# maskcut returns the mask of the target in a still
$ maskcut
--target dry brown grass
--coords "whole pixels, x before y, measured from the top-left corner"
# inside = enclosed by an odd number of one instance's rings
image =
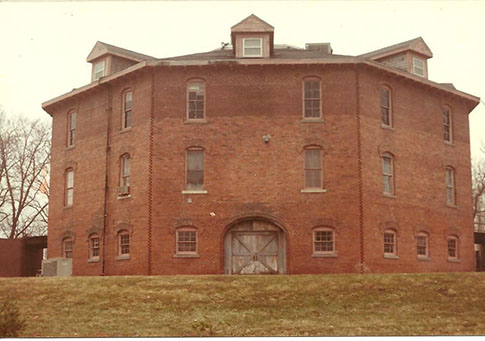
[[[482,296],[485,292],[485,273],[457,273],[451,274],[344,275],[243,276],[82,277],[64,278],[0,278],[0,303],[9,296],[13,298],[27,324],[20,336],[31,337],[37,336],[52,337],[81,336],[85,337],[116,336],[302,336],[310,335],[333,336],[378,335],[485,335],[485,307]]]

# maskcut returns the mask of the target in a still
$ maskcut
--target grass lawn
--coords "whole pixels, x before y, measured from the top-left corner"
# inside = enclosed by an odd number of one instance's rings
[[[485,273],[446,273],[448,274],[338,275],[247,276],[160,276],[41,278],[0,278],[0,304],[10,295],[28,325],[19,335],[26,337],[46,337],[157,336],[306,336],[409,335],[485,335]]]

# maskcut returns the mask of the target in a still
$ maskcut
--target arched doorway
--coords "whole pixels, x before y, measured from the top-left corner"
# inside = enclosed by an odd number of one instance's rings
[[[286,238],[283,230],[275,224],[268,221],[256,218],[242,221],[235,224],[227,230],[224,240],[224,268],[226,274],[281,274],[286,273]]]

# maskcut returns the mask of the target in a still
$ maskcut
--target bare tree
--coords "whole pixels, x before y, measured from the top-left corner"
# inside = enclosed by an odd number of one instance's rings
[[[472,171],[473,193],[473,214],[475,225],[475,230],[478,231],[485,232],[485,144],[481,147],[482,154],[480,159],[474,163]]]
[[[37,120],[33,121],[23,118],[17,118],[13,120],[6,119],[4,114],[0,113],[0,233],[9,238],[20,238],[32,235],[45,235],[47,231],[48,185],[48,174],[50,155],[50,128],[45,124]]]

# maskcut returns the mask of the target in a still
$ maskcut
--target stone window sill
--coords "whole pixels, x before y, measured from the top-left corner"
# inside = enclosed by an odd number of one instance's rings
[[[124,128],[120,130],[120,134],[121,134],[131,131],[132,127],[131,129],[131,125],[130,127]]]
[[[66,210],[74,208],[73,207],[73,205],[68,205],[70,206],[64,206],[63,209]]]
[[[383,196],[386,198],[396,199],[396,196],[392,194],[389,194],[383,193]]]
[[[95,263],[99,262],[99,257],[95,257],[88,259],[88,263]]]
[[[429,261],[431,260],[429,256],[419,256],[416,258],[420,261]]]
[[[324,120],[320,118],[310,119],[312,118],[305,118],[300,121],[302,123],[324,123]]]
[[[333,253],[313,253],[312,256],[314,258],[337,258],[338,256],[339,255],[335,252]]]
[[[457,205],[447,204],[447,207],[455,209],[458,209],[458,206]]]
[[[73,146],[69,146],[65,148],[66,152],[68,150],[70,150],[74,149],[75,145],[71,145]]]
[[[302,188],[301,193],[325,193],[328,191],[325,189],[303,189]]]
[[[174,254],[173,257],[176,258],[200,258],[200,255],[197,253],[193,253],[195,254]]]
[[[444,144],[452,147],[455,147],[455,144],[452,142],[444,140],[444,142],[443,140]]]
[[[184,190],[183,189],[182,194],[206,194],[208,193],[207,190]]]
[[[116,260],[128,260],[130,259],[130,255],[120,255],[116,257]]]
[[[184,119],[184,124],[206,124],[209,122],[205,119],[186,119],[185,121]]]
[[[456,263],[460,263],[461,262],[460,259],[448,258],[448,262]]]
[[[381,128],[387,130],[393,131],[396,129],[391,126],[386,125],[381,123]]]
[[[130,199],[131,198],[131,194],[127,194],[129,195],[118,195],[117,199],[120,200],[126,199]]]
[[[400,258],[396,255],[390,254],[384,254],[384,258],[387,259],[398,259]]]

